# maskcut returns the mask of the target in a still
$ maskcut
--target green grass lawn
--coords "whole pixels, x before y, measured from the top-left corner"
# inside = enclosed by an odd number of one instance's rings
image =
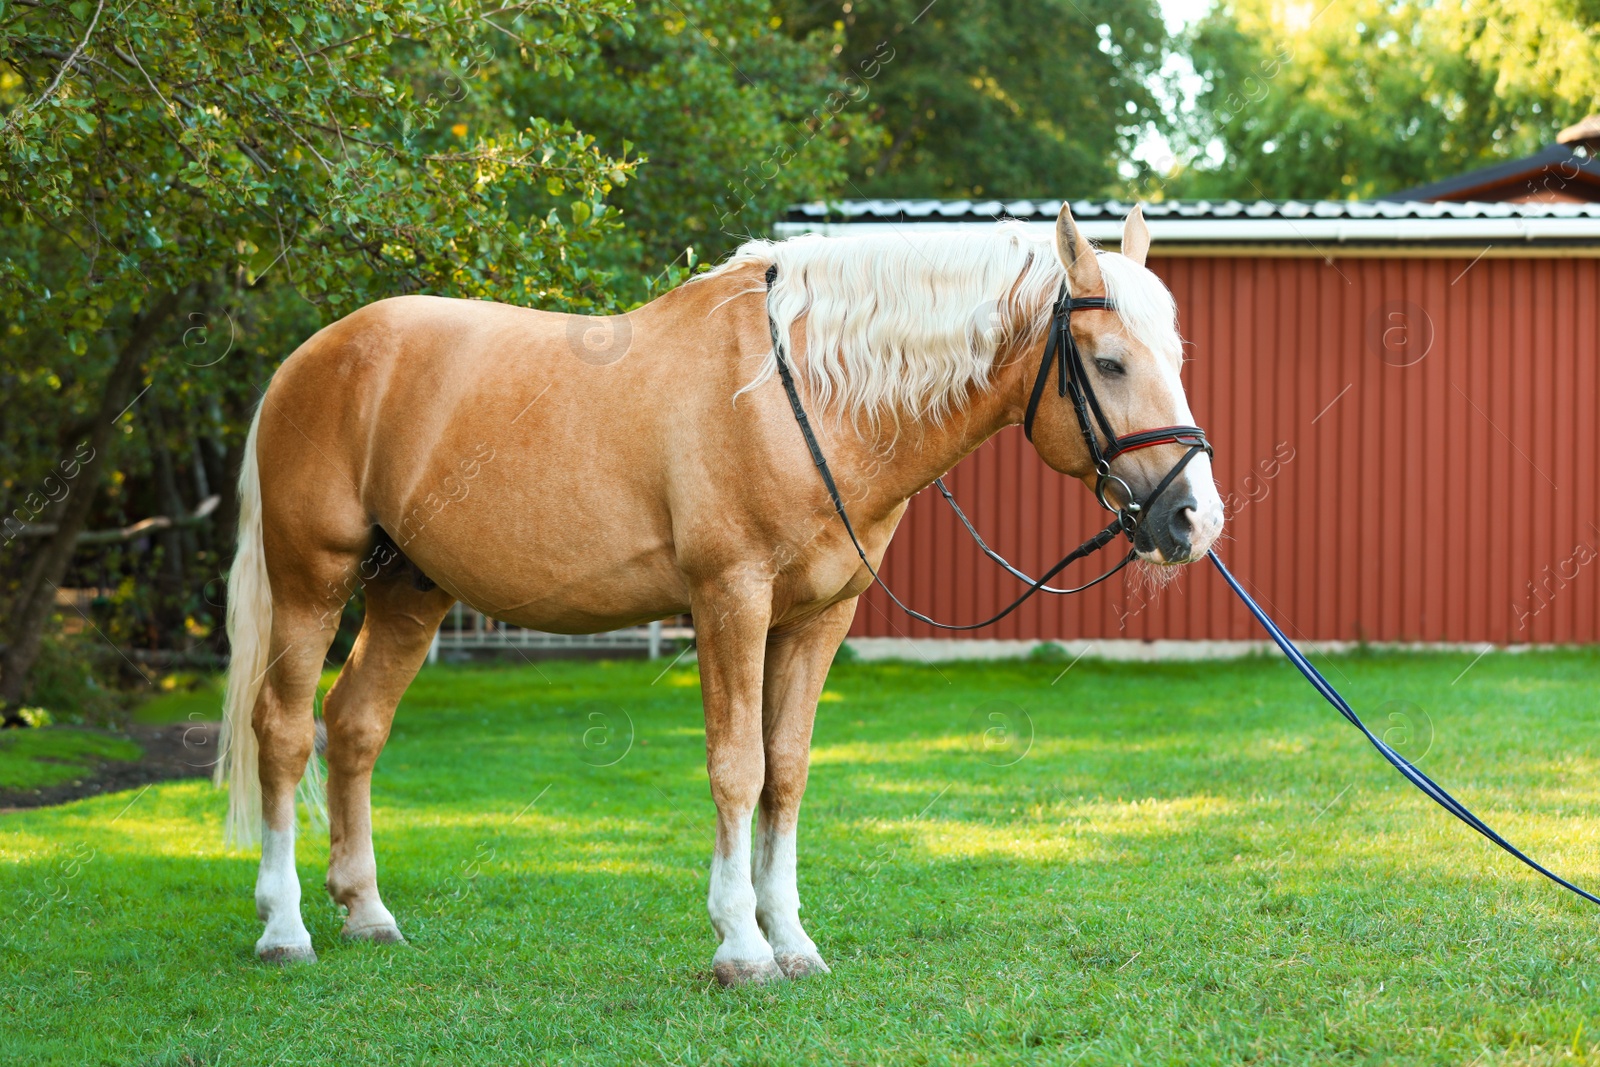
[[[383,894],[411,941],[407,946],[341,945],[336,912],[322,890],[326,836],[303,837],[299,865],[319,964],[279,970],[254,961],[253,856],[221,847],[222,796],[202,782],[172,783],[0,819],[0,1062],[125,1064],[670,1063],[1561,1063],[1600,1060],[1600,912],[1519,867],[1416,794],[1278,658],[1205,665],[1126,665],[1049,663],[840,665],[821,704],[800,845],[803,916],[835,973],[801,983],[724,992],[709,976],[714,941],[703,909],[712,826],[695,671],[641,663],[426,669],[407,698],[373,784]],[[1470,656],[1343,656],[1324,669],[1370,720],[1515,842],[1583,884],[1600,885],[1599,653],[1489,655],[1454,683]],[[985,715],[1012,706],[1011,735]],[[607,712],[617,732],[583,735]]]
[[[81,777],[102,761],[122,761],[136,759],[140,754],[140,747],[134,742],[85,729],[52,728],[44,729],[10,730],[0,733],[0,790],[31,790],[64,783]],[[5,825],[0,823],[0,833],[4,833]]]
[[[201,677],[192,685],[179,685],[159,693],[136,707],[130,716],[134,722],[150,724],[163,724],[212,720],[219,718],[223,697],[223,677],[219,675],[212,677]],[[328,684],[336,676],[336,672],[328,676]]]

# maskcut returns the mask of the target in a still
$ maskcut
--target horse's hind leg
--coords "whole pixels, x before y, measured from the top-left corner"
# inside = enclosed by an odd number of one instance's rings
[[[366,584],[366,614],[355,645],[323,707],[328,736],[327,748],[330,849],[327,888],[333,899],[347,909],[344,937],[380,941],[403,940],[393,916],[380,900],[371,831],[370,791],[372,770],[389,734],[395,708],[426,657],[432,639],[454,598],[436,588],[423,592],[414,587],[405,573],[387,573]]]
[[[353,559],[321,568],[322,573],[275,567],[268,663],[252,714],[252,727],[258,743],[262,831],[261,859],[255,895],[258,915],[266,927],[256,946],[257,955],[268,962],[283,962],[316,959],[300,913],[301,889],[295,867],[296,790],[312,755],[314,740],[314,700],[324,659],[337,629],[341,609],[348,592],[344,572],[355,570]]]

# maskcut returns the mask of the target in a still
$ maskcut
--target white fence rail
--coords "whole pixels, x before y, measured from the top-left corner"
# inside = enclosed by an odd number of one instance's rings
[[[506,649],[550,651],[594,651],[645,652],[650,659],[660,657],[665,642],[691,641],[695,635],[692,627],[665,625],[661,622],[604,633],[581,635],[552,634],[498,622],[458,603],[449,612],[436,635],[429,653],[428,662],[436,663],[442,655],[454,652],[492,651]]]

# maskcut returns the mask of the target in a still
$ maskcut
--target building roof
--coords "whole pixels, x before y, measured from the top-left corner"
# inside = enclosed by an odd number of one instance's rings
[[[1480,168],[1445,179],[1393,193],[1382,199],[1398,201],[1417,200],[1543,202],[1600,202],[1600,123],[1600,114],[1589,116],[1559,131],[1556,142],[1526,157]]]
[[[1457,248],[1482,249],[1486,243],[1531,250],[1570,247],[1600,254],[1600,203],[1369,201],[1172,200],[1142,204],[1154,241],[1163,246],[1283,246],[1283,254],[1311,254],[1306,245],[1333,255],[1371,246],[1429,246],[1444,253]],[[862,232],[865,228],[941,229],[1013,219],[1041,226],[1053,224],[1062,200],[914,200],[820,201],[792,206],[777,226],[778,234]],[[1122,221],[1134,203],[1115,200],[1072,200],[1072,213],[1090,239],[1115,244],[1120,238]]]
[[[1563,136],[1571,135],[1567,142],[1552,144],[1529,156],[1477,169],[1439,181],[1400,191],[1383,198],[1390,201],[1477,200],[1499,201],[1600,202],[1600,158],[1587,145],[1594,137],[1584,136],[1584,123],[1563,131]]]

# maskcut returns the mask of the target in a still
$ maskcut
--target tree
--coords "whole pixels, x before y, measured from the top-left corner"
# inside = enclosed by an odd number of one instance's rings
[[[580,254],[616,226],[604,199],[627,180],[635,161],[605,154],[573,126],[480,108],[468,137],[453,137],[437,125],[452,76],[491,40],[515,51],[519,61],[564,76],[586,37],[622,14],[623,0],[483,4],[472,0],[348,0],[312,6],[276,0],[132,0],[119,5],[77,0],[68,4],[0,4],[6,50],[0,63],[0,319],[9,325],[0,349],[0,370],[14,411],[0,435],[7,513],[14,522],[48,517],[56,532],[14,560],[7,644],[0,662],[0,704],[13,710],[21,698],[60,584],[113,454],[141,432],[138,405],[159,409],[198,384],[247,411],[265,375],[219,382],[188,375],[190,360],[152,358],[178,352],[196,313],[211,322],[223,305],[254,306],[265,333],[292,348],[304,326],[382,296],[415,291],[505,299],[551,307],[609,307],[610,296]],[[21,538],[6,539],[11,554],[25,550]]]
[[[778,0],[787,31],[799,37],[844,33],[839,66],[862,81],[859,107],[881,128],[875,135],[853,140],[849,195],[899,197],[984,197],[1007,198],[1106,195],[1122,182],[1117,168],[1147,124],[1164,122],[1151,89],[1165,58],[1166,34],[1154,0],[1070,0],[969,2],[914,0]]]
[[[1189,48],[1197,70],[1206,80],[1186,140],[1199,161],[1168,184],[1169,195],[1256,198],[1341,198],[1379,195],[1533,151],[1552,140],[1557,129],[1594,109],[1600,78],[1593,56],[1600,52],[1600,30],[1593,13],[1597,0],[1567,0],[1566,5],[1505,0],[1466,5],[1420,0],[1362,0],[1304,9],[1263,0],[1236,0],[1217,6],[1193,31]]]
[[[475,90],[499,98],[518,115],[534,109],[586,131],[607,153],[640,153],[644,161],[635,179],[609,199],[621,212],[625,228],[609,237],[590,262],[610,268],[612,287],[638,300],[679,281],[695,261],[714,262],[751,234],[763,235],[792,201],[827,196],[843,188],[846,145],[870,129],[864,116],[845,109],[852,80],[833,65],[837,33],[797,40],[786,34],[766,0],[715,0],[684,6],[670,0],[642,0],[628,22],[603,26],[584,55],[574,58],[572,79],[519,64],[503,64]]]
[[[1493,0],[1482,3],[1440,7],[1440,18],[1478,67],[1495,75],[1497,93],[1545,104],[1543,126],[1555,128],[1600,110],[1600,0]]]

